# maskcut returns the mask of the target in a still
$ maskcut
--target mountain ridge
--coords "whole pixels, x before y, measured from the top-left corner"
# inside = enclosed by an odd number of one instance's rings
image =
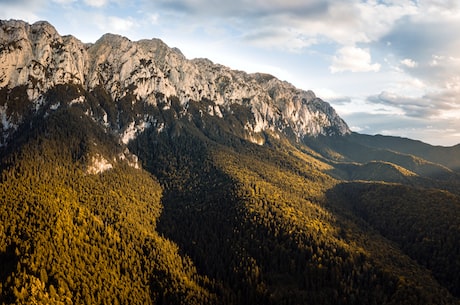
[[[108,33],[93,44],[84,44],[70,36],[61,36],[46,21],[30,25],[21,21],[0,21],[0,304],[249,304],[342,304],[435,305],[460,303],[460,182],[457,147],[446,149],[408,140],[352,133],[331,107],[309,91],[300,90],[267,74],[238,72],[204,59],[187,60],[179,50],[170,48],[158,39],[132,42],[125,37]]]
[[[313,92],[300,90],[288,83],[264,74],[249,74],[201,59],[187,60],[180,51],[170,48],[159,39],[132,41],[125,37],[107,33],[92,45],[85,45],[70,35],[61,37],[48,22],[39,22],[29,25],[20,21],[1,21],[2,32],[1,36],[3,48],[1,55],[0,87],[4,89],[23,86],[31,103],[38,107],[40,98],[53,86],[70,83],[81,86],[89,92],[101,87],[115,100],[130,98],[132,103],[141,101],[154,105],[163,102],[169,104],[168,98],[177,97],[185,115],[189,101],[199,102],[205,99],[214,103],[207,108],[208,114],[222,116],[223,109],[229,111],[232,105],[240,105],[249,109],[253,117],[243,123],[248,139],[254,138],[260,133],[265,131],[289,133],[300,142],[305,136],[350,134],[349,128],[329,104],[316,97]],[[20,122],[19,118],[13,119],[7,110],[8,104],[2,106],[3,138],[9,130]],[[126,132],[125,126],[111,126],[113,130],[120,129],[120,133]],[[135,122],[134,129],[147,122]],[[163,100],[159,99],[158,93],[164,96]]]

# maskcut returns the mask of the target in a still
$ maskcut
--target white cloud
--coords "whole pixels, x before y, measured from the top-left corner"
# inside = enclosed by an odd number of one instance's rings
[[[213,0],[159,0],[148,4],[151,11],[160,11],[182,16],[177,22],[183,22],[184,26],[197,25],[204,27],[222,27],[226,28],[247,40],[254,39],[254,45],[271,48],[278,46],[280,49],[297,51],[303,48],[326,41],[338,43],[340,45],[352,45],[376,41],[390,31],[396,21],[406,16],[415,14],[417,10],[413,1],[396,1],[392,3],[387,2],[349,0],[345,1],[331,0],[288,1],[278,0],[255,1],[239,0],[220,2]]]
[[[320,34],[325,36],[342,45],[353,45],[357,43],[369,43],[378,40],[389,32],[396,22],[402,18],[416,13],[416,7],[412,1],[398,1],[395,3],[382,3],[375,1],[330,1],[330,6],[326,19],[320,21],[322,25],[322,29],[320,29]]]
[[[349,127],[353,132],[357,132],[358,133],[364,131],[365,129],[364,127],[354,126],[349,126]]]
[[[132,30],[138,26],[135,20],[131,17],[127,17],[123,18],[115,16],[106,16],[98,14],[96,15],[92,15],[88,21],[95,24],[101,31],[106,32],[117,34],[128,34]]]
[[[399,58],[398,63],[402,73],[406,73],[420,80],[428,86],[426,91],[442,90],[451,88],[457,84],[460,76],[460,59],[458,55],[460,51],[460,39],[454,34],[460,27],[460,6],[458,1],[431,1],[425,0],[418,2],[417,14],[400,21],[386,36],[382,38],[380,47],[386,42],[390,42],[387,52],[392,52],[396,58]]]
[[[159,19],[160,17],[158,13],[152,13],[150,14],[151,13],[147,14],[147,18],[151,24],[157,25],[159,23]]]
[[[407,117],[411,117],[429,120],[440,120],[448,118],[459,117],[460,113],[460,103],[458,103],[458,97],[460,94],[460,86],[454,87],[456,88],[445,89],[428,93],[421,96],[406,96],[394,92],[384,91],[377,95],[371,96],[367,98],[367,101],[371,103],[385,105],[397,108],[401,111],[401,114]]]
[[[106,5],[110,1],[108,0],[84,0],[85,4],[89,6],[96,7],[102,7]],[[61,1],[75,1],[73,0],[58,0]]]
[[[276,48],[285,50],[293,52],[298,52],[305,48],[317,43],[317,39],[310,37],[305,37],[302,33],[298,31],[293,29],[281,28],[271,28],[260,31],[255,31],[251,33],[244,35],[244,39],[248,41],[252,44],[264,48]]]
[[[77,1],[75,0],[53,0],[51,1],[62,5],[67,5],[72,3]]]
[[[460,8],[458,0],[418,0],[419,13],[416,19],[427,21],[435,21],[440,19],[438,18],[449,19],[458,19],[460,16]]]
[[[5,1],[0,1],[0,19],[20,19],[32,23],[40,20],[40,11],[47,3],[42,0],[35,0],[37,1],[29,0]]]
[[[405,66],[409,68],[414,68],[418,66],[418,63],[415,61],[409,58],[402,59],[400,63]]]
[[[407,137],[413,139],[421,140],[432,145],[441,145],[448,146],[460,143],[460,121],[456,118],[448,118],[441,120],[435,120],[428,118],[419,118],[409,117],[402,115],[397,115],[390,113],[370,113],[366,111],[359,112],[359,111],[346,114],[342,116],[353,131],[368,134],[380,134],[394,136]]]
[[[133,20],[133,19],[129,17],[127,18],[122,18],[114,16],[112,16],[107,18],[108,20],[108,24],[111,29],[116,32],[126,32],[130,30],[134,27],[136,26],[136,24]]]
[[[337,51],[337,55],[333,57],[333,61],[330,67],[330,71],[333,73],[348,71],[355,72],[376,72],[380,70],[381,65],[377,63],[371,63],[371,57],[369,49],[364,49],[352,46],[348,46],[341,48]]]

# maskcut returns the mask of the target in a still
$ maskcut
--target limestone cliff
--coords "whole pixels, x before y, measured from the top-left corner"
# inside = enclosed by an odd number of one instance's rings
[[[117,35],[106,34],[93,44],[85,44],[71,36],[60,36],[51,24],[44,22],[38,22],[31,25],[20,20],[0,21],[0,115],[2,132],[0,144],[4,145],[8,138],[21,123],[23,115],[14,104],[27,98],[28,108],[37,111],[45,104],[46,92],[61,84],[72,84],[80,88],[72,103],[85,103],[89,92],[103,89],[114,102],[130,96],[132,103],[146,103],[155,107],[170,107],[171,97],[177,98],[186,114],[189,101],[207,101],[206,114],[225,120],[225,113],[231,113],[231,106],[236,104],[247,108],[254,116],[244,124],[244,128],[248,139],[254,139],[253,135],[266,131],[293,135],[298,141],[307,136],[328,135],[342,135],[350,132],[346,124],[329,104],[316,97],[312,91],[301,90],[268,74],[249,74],[216,64],[206,59],[188,60],[179,50],[169,47],[158,39],[133,41]],[[134,119],[127,124],[108,122],[107,112],[98,114],[88,110],[87,114],[118,133],[123,142],[127,142],[140,131],[148,127],[164,128],[155,117],[136,114],[142,119]],[[60,104],[55,103],[51,106],[57,108]]]

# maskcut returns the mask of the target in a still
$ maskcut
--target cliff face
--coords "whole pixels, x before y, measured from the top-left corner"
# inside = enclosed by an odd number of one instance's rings
[[[84,45],[78,40],[71,36],[61,37],[51,25],[45,22],[40,22],[30,25],[21,21],[0,21],[0,87],[13,88],[19,86],[27,86],[27,93],[30,100],[34,100],[53,86],[65,83],[83,83],[87,72],[88,54]]]
[[[0,112],[2,127],[2,138],[0,143],[5,144],[9,135],[21,124],[24,115],[14,104],[18,98],[23,104],[25,97],[30,106],[18,108],[37,111],[45,102],[46,92],[59,85],[70,84],[80,87],[80,96],[75,97],[74,102],[85,103],[88,97],[85,92],[91,92],[96,89],[105,91],[112,101],[118,101],[129,96],[133,104],[146,103],[155,107],[170,107],[170,97],[177,97],[185,115],[190,101],[200,102],[207,101],[206,114],[219,117],[225,121],[225,113],[232,113],[231,106],[236,104],[246,107],[253,116],[243,124],[248,139],[264,131],[288,134],[301,141],[305,136],[330,135],[342,135],[351,133],[346,124],[329,104],[316,97],[312,91],[303,91],[270,75],[262,74],[250,74],[233,70],[205,59],[187,60],[179,50],[169,47],[158,39],[144,40],[133,42],[127,38],[107,33],[94,44],[85,44],[71,36],[60,36],[48,22],[40,22],[30,25],[23,21],[0,21],[0,87],[1,91]],[[122,138],[136,130],[140,130],[146,126],[160,127],[153,117],[133,121],[123,126],[107,122],[107,113],[95,114],[89,110],[88,114],[117,131]]]

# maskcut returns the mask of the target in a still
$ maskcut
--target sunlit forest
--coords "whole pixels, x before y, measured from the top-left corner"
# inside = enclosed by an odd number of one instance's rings
[[[266,143],[262,146],[246,141],[243,126],[248,109],[235,107],[222,121],[218,117],[193,115],[206,108],[211,101],[191,102],[188,110],[192,118],[179,118],[180,104],[172,96],[169,109],[131,102],[129,95],[123,100],[113,102],[101,88],[87,94],[87,104],[62,106],[46,116],[31,118],[29,125],[17,131],[14,141],[1,150],[0,211],[0,304],[460,304],[460,202],[457,172],[446,165],[404,152],[389,151],[364,145],[362,141],[351,151],[349,147],[358,139],[313,139],[300,143],[268,133],[262,134]],[[150,127],[125,146],[108,130],[85,113],[108,113],[108,120],[127,125],[140,110],[155,117],[167,127],[163,133]],[[63,86],[49,92],[49,100],[71,101],[78,90],[75,86]],[[109,167],[93,172],[96,160],[103,160]]]

